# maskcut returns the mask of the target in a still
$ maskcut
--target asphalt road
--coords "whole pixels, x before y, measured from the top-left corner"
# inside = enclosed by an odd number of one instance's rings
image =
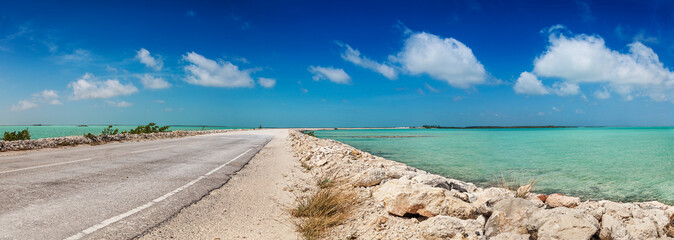
[[[214,189],[219,188],[227,182],[232,174],[239,170],[267,143],[271,140],[272,136],[249,133],[231,134],[227,133],[163,140],[109,144],[30,152],[13,156],[0,156],[0,239],[130,239],[139,235],[171,217],[183,208],[197,201]]]

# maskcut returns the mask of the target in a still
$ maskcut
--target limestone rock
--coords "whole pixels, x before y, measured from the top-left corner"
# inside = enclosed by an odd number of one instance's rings
[[[532,216],[542,209],[535,206],[531,201],[518,198],[508,198],[497,202],[493,207],[493,213],[487,221],[485,227],[485,235],[489,238],[506,233],[526,235],[530,233],[527,228],[530,216]]]
[[[462,193],[467,192],[473,192],[478,188],[474,184],[452,179],[448,179],[444,177],[432,174],[420,174],[415,177],[411,180],[424,184],[435,187],[443,188],[449,190],[455,190]]]
[[[471,202],[472,205],[479,209],[480,213],[484,215],[488,215],[491,214],[492,210],[491,206],[496,202],[503,199],[510,198],[514,198],[514,193],[508,190],[501,188],[489,188],[487,189],[480,189],[473,193],[475,196],[476,200]]]
[[[529,240],[531,239],[530,234],[525,234],[507,233],[503,233],[496,236],[489,238],[489,240]]]
[[[580,198],[576,197],[562,196],[564,195],[558,194],[551,194],[546,198],[546,202],[545,203],[549,206],[554,208],[557,207],[561,207],[574,208],[579,205],[580,205]]]
[[[617,203],[606,201],[599,201],[607,211],[602,217],[601,228],[599,235],[601,239],[643,239],[662,238],[667,236],[668,232],[668,224],[670,224],[670,218],[665,211],[657,208],[650,208],[644,209],[635,204],[629,203]]]
[[[417,214],[427,217],[433,217],[439,215],[446,215],[466,219],[476,218],[478,214],[477,209],[462,200],[453,197],[446,193],[447,190],[440,188],[436,188],[421,184],[415,183],[409,180],[401,179],[396,179],[388,181],[373,191],[373,198],[383,203],[386,211],[393,215],[402,216],[409,214]]]
[[[534,223],[530,223],[529,230],[536,229],[536,234],[538,239],[574,240],[591,239],[596,234],[599,229],[599,222],[594,217],[584,213],[579,210],[564,208],[558,208],[556,209],[540,211],[539,214],[544,216],[540,217],[535,216],[532,218],[538,221]]]
[[[438,216],[427,219],[419,224],[419,228],[423,230],[425,236],[433,239],[438,238],[447,239],[445,238],[454,239],[454,238],[461,239],[468,239],[475,240],[482,239],[484,235],[483,228],[485,221],[484,217],[481,216],[476,219],[463,220],[458,218],[447,216]]]
[[[358,187],[369,187],[374,186],[380,184],[382,180],[387,179],[386,171],[380,168],[370,168],[358,174],[352,178],[353,186]]]

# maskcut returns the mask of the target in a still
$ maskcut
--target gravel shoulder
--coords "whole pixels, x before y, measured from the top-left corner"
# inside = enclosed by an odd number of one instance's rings
[[[266,145],[246,166],[235,175],[222,187],[213,191],[198,202],[182,210],[176,215],[139,238],[142,239],[300,239],[293,226],[291,216],[284,210],[293,203],[295,195],[287,189],[295,189],[299,186],[308,185],[312,179],[309,173],[304,173],[299,161],[294,158],[288,139],[288,129],[271,129],[255,131],[256,134],[269,134],[274,136],[273,140]]]

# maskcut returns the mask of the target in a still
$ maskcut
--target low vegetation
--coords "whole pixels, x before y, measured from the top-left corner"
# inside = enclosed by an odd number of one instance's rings
[[[326,233],[329,228],[342,224],[347,218],[351,216],[354,205],[356,199],[355,194],[346,190],[340,189],[331,184],[323,184],[324,187],[313,193],[307,196],[298,197],[294,206],[290,211],[291,215],[299,219],[295,223],[296,229],[304,239],[310,240],[319,239]]]
[[[303,133],[309,136],[315,137],[314,132],[315,131],[307,131],[303,132]]]
[[[164,126],[160,127],[154,123],[149,123],[148,125],[144,126],[139,126],[136,128],[129,131],[128,132],[130,134],[137,134],[150,133],[167,132],[169,128],[169,126]],[[122,133],[126,133],[127,132],[122,132]]]
[[[119,129],[114,129],[113,131],[112,127],[114,126],[110,125],[102,131],[101,135],[115,135],[119,133]]]
[[[492,186],[507,189],[514,192],[516,197],[521,198],[525,198],[533,189],[537,181],[536,179],[523,180],[523,177],[511,176],[513,175],[507,177],[503,174],[499,175],[501,176],[495,177],[495,181],[491,184]]]
[[[26,140],[30,140],[31,138],[30,134],[27,128],[26,130],[9,132],[4,132],[3,140],[8,141]]]

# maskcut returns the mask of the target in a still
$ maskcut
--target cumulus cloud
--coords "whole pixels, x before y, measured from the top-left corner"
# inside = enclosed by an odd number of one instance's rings
[[[553,91],[558,95],[562,96],[571,95],[576,95],[580,93],[580,89],[578,85],[574,83],[568,82],[555,82],[552,87]]]
[[[149,74],[146,74],[142,75],[137,75],[137,76],[141,81],[145,88],[152,89],[165,89],[171,87],[171,86],[172,85],[163,78],[159,77],[156,78]]]
[[[147,67],[151,68],[158,71],[162,69],[163,65],[163,61],[159,58],[157,57],[153,57],[148,50],[142,48],[137,52],[136,59],[137,59]]]
[[[402,68],[407,72],[415,75],[422,74],[426,74],[435,79],[447,82],[451,86],[459,88],[468,88],[472,86],[485,83],[487,80],[488,75],[483,66],[476,58],[473,54],[471,49],[459,41],[453,38],[442,38],[429,33],[422,32],[418,33],[412,33],[405,41],[402,49],[393,59],[401,64]]]
[[[340,84],[351,84],[351,77],[342,69],[338,69],[330,67],[310,66],[309,70],[313,75],[312,80],[317,81],[324,79],[326,79],[332,82]]]
[[[107,103],[111,106],[122,108],[124,108],[132,106],[133,104],[129,102],[123,101],[107,101]]]
[[[60,105],[62,104],[60,100],[59,101],[59,96],[57,92],[53,90],[43,90],[43,91],[33,94],[33,98],[34,100],[46,103],[53,105]]]
[[[57,92],[53,90],[44,90],[37,93],[32,94],[32,98],[29,100],[21,100],[16,104],[11,107],[11,111],[21,111],[30,109],[38,107],[40,103],[55,105],[60,105],[63,103],[59,100],[59,96]]]
[[[21,111],[30,109],[34,108],[38,106],[36,103],[30,101],[24,100],[22,100],[17,103],[18,104],[12,105],[11,110],[14,111]]]
[[[379,73],[383,75],[387,78],[392,80],[397,79],[398,72],[392,67],[388,65],[376,62],[364,56],[362,56],[359,50],[353,48],[347,44],[337,42],[338,45],[342,47],[345,51],[341,54],[341,58],[358,66],[372,70]]]
[[[209,87],[224,87],[228,88],[245,87],[252,87],[256,84],[250,75],[254,70],[252,69],[241,70],[235,65],[230,62],[221,60],[222,59],[212,60],[204,57],[194,52],[190,52],[183,56],[183,59],[191,64],[184,68],[187,74],[185,81],[191,84]]]
[[[258,77],[258,84],[265,88],[273,88],[276,84],[276,79],[268,78],[264,78],[260,77],[259,79]]]
[[[657,55],[652,49],[637,41],[628,45],[629,51],[624,53],[609,49],[600,36],[580,34],[569,37],[559,32],[564,30],[563,26],[550,27],[549,44],[547,50],[534,61],[534,73],[539,77],[554,78],[564,80],[557,84],[555,93],[562,95],[571,95],[579,93],[579,84],[601,84],[607,87],[600,96],[610,96],[610,91],[621,95],[629,100],[636,96],[648,97],[655,101],[674,101],[674,73],[664,66]]]
[[[594,92],[594,96],[598,99],[609,99],[611,97],[611,93],[605,88],[602,90],[598,90]]]
[[[543,85],[542,81],[538,79],[535,75],[529,72],[522,72],[516,82],[513,88],[517,94],[534,95],[545,95],[549,93],[548,89]]]
[[[93,74],[87,73],[76,81],[70,82],[68,86],[73,89],[73,99],[77,100],[84,99],[109,98],[124,95],[129,95],[138,92],[138,89],[131,83],[125,85],[121,83],[116,79],[110,79],[103,81],[96,80]]]

